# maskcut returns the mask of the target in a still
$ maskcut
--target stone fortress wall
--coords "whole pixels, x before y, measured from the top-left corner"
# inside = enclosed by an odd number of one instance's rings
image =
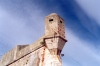
[[[29,45],[19,45],[14,48],[5,54],[3,56],[1,60],[0,61],[0,66],[62,66],[62,62],[60,56],[60,54],[64,46],[67,41],[65,38],[65,33],[64,20],[58,15],[54,13],[50,14],[50,15],[46,17],[45,24],[45,35],[44,35],[38,40],[34,43]]]

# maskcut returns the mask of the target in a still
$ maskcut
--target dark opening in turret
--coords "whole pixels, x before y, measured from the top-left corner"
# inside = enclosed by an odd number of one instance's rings
[[[61,23],[62,23],[61,19],[60,22]]]
[[[49,19],[49,22],[53,21],[53,19]]]

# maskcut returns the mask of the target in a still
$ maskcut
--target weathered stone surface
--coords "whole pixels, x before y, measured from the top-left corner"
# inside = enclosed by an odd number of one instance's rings
[[[7,65],[10,66],[63,66],[61,65],[61,61],[58,57],[60,56],[56,55],[51,55],[48,49],[44,46],[45,47],[42,47],[33,52],[29,54],[24,57],[21,58],[15,62],[12,62],[14,63]]]
[[[8,52],[4,55],[3,56],[0,62],[1,65],[2,63],[2,66],[4,66],[10,63],[11,63],[16,60],[31,52],[34,51],[43,46],[44,45],[39,43],[43,41],[43,37],[45,36],[42,37],[33,44],[31,45],[19,45],[14,48],[10,51]]]
[[[3,55],[2,60],[1,58],[0,64],[4,65],[4,66],[9,63],[16,59],[17,49],[18,51],[18,46],[17,46],[10,51]]]
[[[44,66],[62,66],[62,63],[60,59],[58,58],[61,56],[57,55],[52,55],[48,49],[46,47],[45,51],[45,55]]]
[[[65,30],[64,21],[60,16],[55,13],[53,13],[51,14],[47,16],[46,15],[45,21],[45,25],[46,23],[45,28],[45,35],[51,35],[56,36],[60,36],[65,39],[66,39],[65,34]]]
[[[35,51],[29,54],[24,57],[21,58],[17,61],[7,66],[39,66],[41,59],[41,52],[43,48],[42,46],[40,49],[38,49]]]

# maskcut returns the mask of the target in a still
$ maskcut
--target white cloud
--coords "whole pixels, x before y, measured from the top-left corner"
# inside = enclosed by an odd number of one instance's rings
[[[81,6],[83,10],[92,18],[96,19],[98,24],[100,25],[100,0],[76,0],[76,1],[80,6],[80,8]]]
[[[41,35],[45,32],[43,31],[44,25],[43,26],[44,22],[43,23],[44,20],[42,16],[43,16],[45,15],[41,14],[42,13],[37,10],[38,9],[33,10],[35,11],[31,13],[27,13],[30,15],[29,19],[28,17],[26,22],[26,18],[24,21],[23,19],[25,18],[20,17],[20,13],[19,15],[14,15],[11,13],[10,13],[6,10],[2,8],[0,8],[0,33],[2,37],[1,39],[7,42],[9,45],[14,46],[18,44],[22,44],[26,43],[24,44],[28,43],[32,43],[36,40],[41,36],[43,36]],[[30,25],[26,25],[29,24],[30,23]],[[27,22],[30,21],[32,22]]]

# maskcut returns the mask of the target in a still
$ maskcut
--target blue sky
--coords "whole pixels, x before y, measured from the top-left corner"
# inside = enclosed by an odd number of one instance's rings
[[[63,58],[62,56],[63,66],[100,66],[100,12],[100,1],[98,0],[0,0],[0,55],[2,55],[17,45],[22,44],[31,44],[33,43],[40,37],[44,34],[44,22],[45,16],[49,15],[51,13],[56,13],[60,15],[65,21],[66,31],[66,37],[68,41],[63,49],[62,54],[63,52],[65,56]]]

